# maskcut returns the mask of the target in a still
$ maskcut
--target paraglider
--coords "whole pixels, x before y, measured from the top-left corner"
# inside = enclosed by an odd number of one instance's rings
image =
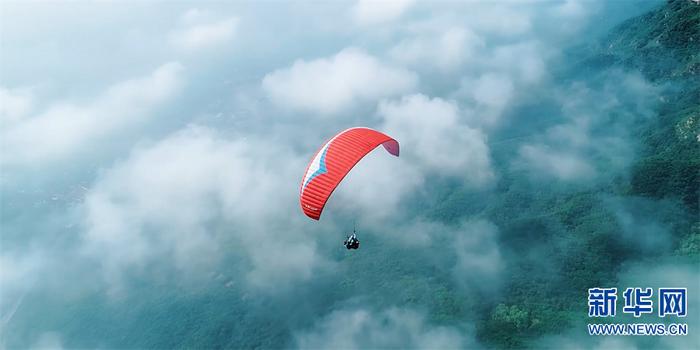
[[[315,220],[319,220],[324,208],[332,193],[354,166],[372,150],[381,145],[392,155],[399,157],[399,143],[394,139],[378,131],[364,127],[355,127],[343,131],[334,136],[320,148],[309,163],[302,179],[300,190],[300,202],[301,208],[305,215]],[[352,241],[351,247],[359,246],[355,231],[345,242]]]
[[[358,249],[360,244],[359,239],[357,239],[355,230],[353,230],[353,233],[349,236],[346,239],[343,243],[346,247],[348,250],[353,249]]]
[[[343,243],[343,244],[348,250],[353,249],[358,249],[359,247],[360,242],[356,234],[355,224],[353,222],[353,230],[352,234],[349,235]]]

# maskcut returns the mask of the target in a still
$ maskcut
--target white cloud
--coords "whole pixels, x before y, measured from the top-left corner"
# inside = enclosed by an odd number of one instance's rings
[[[452,27],[430,34],[422,34],[402,41],[397,45],[390,49],[390,54],[393,59],[405,64],[416,65],[425,65],[432,66],[444,71],[448,71],[456,69],[470,61],[484,45],[482,38],[466,28],[458,27]]]
[[[526,41],[513,44],[500,46],[494,49],[492,56],[487,58],[487,66],[495,70],[508,72],[514,77],[518,79],[523,85],[531,85],[539,82],[545,76],[546,70],[546,60],[548,53],[540,43],[533,41]]]
[[[583,157],[575,153],[552,149],[545,145],[538,144],[534,145],[525,145],[521,146],[518,153],[520,158],[517,162],[516,167],[524,168],[539,174],[543,174],[547,177],[553,177],[560,180],[567,181],[590,180],[594,179],[597,174],[595,168]]]
[[[547,129],[546,134],[550,140],[563,144],[567,144],[576,147],[587,147],[591,142],[590,129],[591,119],[585,116],[580,116],[568,123],[557,125]]]
[[[192,25],[193,24],[200,23],[207,19],[211,19],[212,15],[213,15],[210,11],[197,8],[191,8],[182,15],[180,19],[183,23]]]
[[[184,16],[184,20],[190,24],[186,28],[178,30],[171,34],[170,39],[172,44],[180,49],[190,51],[203,49],[218,46],[225,46],[232,40],[235,35],[239,20],[235,17],[203,23],[191,23],[197,21],[198,18],[202,16],[201,12],[197,10],[190,10]]]
[[[357,216],[362,217],[365,224],[380,225],[385,222],[386,218],[401,211],[401,203],[405,196],[413,191],[421,185],[423,181],[422,174],[407,160],[402,157],[397,158],[392,156],[380,146],[364,158],[356,165],[339,186],[332,196],[336,197],[330,201],[328,211],[337,211],[333,208],[342,207],[342,212],[358,210]]]
[[[483,295],[492,295],[500,289],[505,262],[499,247],[498,228],[492,223],[486,220],[476,219],[463,220],[454,224],[448,224],[420,219],[409,219],[393,226],[393,228],[382,229],[382,235],[393,237],[396,245],[401,245],[407,248],[431,249],[442,242],[451,242],[449,249],[441,248],[443,257],[448,257],[445,270],[450,270],[456,284],[471,292],[483,293]]]
[[[7,307],[6,303],[10,303],[22,298],[22,295],[32,288],[36,282],[42,268],[49,259],[46,255],[33,250],[30,252],[23,252],[22,254],[10,252],[4,252],[0,257],[0,285],[2,288],[3,299],[0,306]],[[7,315],[2,315],[4,320]],[[0,324],[1,327],[5,324]]]
[[[509,100],[513,93],[513,84],[507,76],[500,74],[492,74],[488,73],[483,75],[476,81],[472,91],[472,96],[477,103],[498,109],[502,108]]]
[[[106,281],[118,291],[123,285],[123,277],[141,271],[154,264],[162,268],[170,267],[185,277],[201,275],[218,267],[219,259],[226,254],[232,254],[248,262],[239,272],[246,276],[251,286],[268,287],[274,284],[277,290],[283,290],[287,284],[308,279],[321,260],[316,252],[314,240],[305,239],[306,232],[291,229],[299,220],[288,219],[280,226],[270,226],[271,218],[280,219],[298,211],[296,199],[298,177],[290,171],[297,162],[283,150],[271,149],[267,143],[250,140],[233,142],[222,138],[210,129],[192,127],[169,137],[150,147],[137,150],[127,159],[108,170],[90,190],[85,203],[86,216],[85,220],[84,251],[89,256],[100,260]],[[227,229],[216,229],[220,223]],[[271,253],[276,259],[269,259]]]
[[[498,228],[493,224],[483,220],[463,222],[455,232],[454,247],[457,257],[457,261],[453,271],[455,278],[458,283],[471,289],[492,294],[500,285],[500,279],[504,266],[498,244]]]
[[[61,350],[65,348],[63,345],[63,338],[60,333],[54,332],[43,332],[31,347],[31,349],[44,350]]]
[[[252,269],[247,274],[247,278],[251,286],[255,287],[261,290],[266,290],[271,294],[279,291],[296,282],[310,280],[316,270],[320,269],[324,259],[317,250],[316,243],[313,239],[306,238],[297,242],[281,237],[272,238],[266,237],[256,242],[251,239],[247,244],[252,265]],[[277,233],[281,235],[285,232],[281,230]]]
[[[487,184],[494,178],[486,137],[480,130],[471,128],[461,123],[458,107],[454,103],[437,98],[429,98],[425,95],[418,94],[403,97],[400,101],[384,101],[380,104],[378,113],[384,120],[383,130],[398,140],[402,146],[402,156],[417,163],[425,172],[453,176],[460,176],[465,182],[477,186]]]
[[[313,111],[323,114],[330,114],[338,112],[357,102],[369,101],[388,96],[399,94],[413,89],[417,83],[417,76],[409,71],[388,66],[382,63],[374,57],[358,49],[348,48],[329,58],[322,58],[310,61],[297,60],[291,67],[278,70],[268,74],[263,79],[262,86],[268,95],[278,104],[302,110]]]
[[[391,230],[385,230],[382,234],[394,236],[394,242],[409,247],[419,247],[424,248],[433,243],[435,238],[440,237],[449,236],[451,240],[454,237],[452,229],[439,222],[426,221],[418,219],[420,220],[405,221],[403,226],[399,226],[395,229]]]
[[[217,216],[216,197],[224,186],[238,187],[244,184],[235,181],[235,166],[246,166],[236,163],[235,155],[242,152],[238,145],[224,143],[193,131],[167,139],[151,148],[136,152],[127,160],[109,170],[90,191],[86,199],[86,250],[101,259],[107,273],[117,278],[124,267],[138,267],[165,257],[168,262],[181,269],[185,269],[202,264],[211,265],[220,254],[218,245],[212,233],[204,229],[204,224]]]
[[[352,13],[356,22],[363,25],[377,24],[391,21],[397,19],[411,7],[415,4],[415,0],[358,0],[352,8]]]
[[[335,311],[316,324],[314,328],[308,331],[297,333],[295,337],[297,347],[301,349],[362,349],[395,348],[446,349],[471,348],[477,345],[474,340],[465,337],[465,330],[452,327],[433,326],[427,323],[422,315],[409,309],[390,308],[379,312],[373,312],[362,309],[350,309]]]
[[[566,0],[560,3],[553,3],[553,5],[546,13],[550,16],[557,19],[558,22],[567,23],[567,26],[558,26],[558,35],[574,35],[580,32],[593,12],[600,10],[600,4],[594,1],[572,0]]]
[[[33,97],[31,93],[28,89],[11,89],[0,87],[0,125],[6,127],[11,124],[19,121],[31,112],[33,105]]]
[[[471,26],[480,33],[493,34],[503,36],[516,36],[530,33],[532,29],[533,14],[531,13],[530,9],[524,6],[517,6],[489,3],[475,3],[474,5],[478,7],[469,12],[471,15],[468,21]]]
[[[460,98],[466,99],[474,110],[467,115],[470,125],[476,125],[486,127],[492,127],[498,125],[504,111],[511,102],[514,97],[515,91],[514,83],[509,75],[500,73],[485,73],[475,79],[467,78],[462,79],[459,89],[456,94]]]
[[[636,248],[642,254],[657,254],[669,251],[673,242],[669,220],[678,219],[668,214],[677,210],[669,202],[656,202],[646,198],[624,197],[613,197],[605,199],[605,204],[615,215],[619,228],[616,235],[623,240],[627,246]],[[665,216],[666,222],[663,221]]]
[[[584,5],[583,1],[579,0],[566,0],[552,8],[551,12],[556,15],[568,18],[579,18],[585,16],[589,10]]]
[[[636,73],[630,74],[610,70],[604,77],[594,79],[590,84],[597,86],[592,87],[580,82],[573,83],[569,88],[557,90],[554,95],[558,99],[563,114],[561,123],[546,128],[540,141],[531,142],[520,147],[519,152],[520,159],[515,162],[518,167],[565,181],[593,180],[597,177],[612,177],[629,166],[634,158],[636,139],[628,135],[638,122],[654,114],[653,107],[657,101],[658,88],[648,83]]]
[[[153,117],[153,110],[171,98],[179,91],[182,84],[182,67],[179,63],[173,62],[162,65],[146,77],[124,81],[112,86],[90,103],[82,105],[67,103],[54,104],[38,115],[24,118],[2,130],[3,162],[10,163],[30,163],[56,160],[69,156],[73,153],[82,151],[86,145],[126,127]]]

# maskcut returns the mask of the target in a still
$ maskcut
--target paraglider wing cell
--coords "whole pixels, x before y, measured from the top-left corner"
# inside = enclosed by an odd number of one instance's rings
[[[341,181],[360,160],[377,146],[382,145],[392,155],[399,156],[399,145],[396,140],[380,132],[368,128],[358,127],[345,130],[336,135],[321,147],[309,164],[302,180],[300,191],[300,202],[303,212],[312,219],[318,220],[329,197]]]

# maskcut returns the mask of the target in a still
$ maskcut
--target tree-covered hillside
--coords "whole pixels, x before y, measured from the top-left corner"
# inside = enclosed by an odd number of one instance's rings
[[[567,60],[573,62],[562,70],[562,79],[568,79],[567,74],[580,79],[585,76],[615,69],[640,72],[662,90],[652,118],[633,126],[632,133],[639,142],[638,158],[632,163],[629,176],[620,176],[608,183],[581,190],[559,192],[511,190],[511,186],[518,181],[505,177],[501,186],[507,186],[501,205],[490,208],[488,216],[498,225],[505,228],[504,243],[514,246],[535,244],[543,246],[542,256],[548,256],[558,268],[554,271],[543,271],[525,256],[513,265],[506,295],[482,316],[479,335],[487,343],[501,347],[521,347],[545,333],[555,334],[564,331],[572,322],[585,316],[582,306],[583,292],[592,286],[615,284],[615,274],[622,263],[636,260],[659,259],[669,255],[690,261],[697,266],[700,261],[700,214],[699,210],[700,168],[700,6],[688,0],[677,0],[641,16],[627,20],[597,42],[578,46],[567,51]],[[645,201],[638,210],[640,216],[655,217],[671,224],[672,249],[644,251],[619,238],[623,223],[612,211],[607,197],[630,197],[637,201]],[[507,217],[502,213],[517,212],[519,217]],[[665,214],[660,208],[659,203],[667,203]],[[566,241],[566,248],[562,249],[562,241]]]

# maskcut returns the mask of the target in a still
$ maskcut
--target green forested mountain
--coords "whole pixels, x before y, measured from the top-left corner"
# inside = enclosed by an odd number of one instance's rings
[[[479,325],[479,336],[486,343],[501,347],[521,347],[545,333],[556,334],[569,327],[572,321],[581,319],[581,292],[594,285],[611,285],[616,283],[615,273],[622,263],[647,259],[662,259],[669,254],[698,266],[700,250],[700,124],[700,6],[690,1],[680,0],[670,2],[655,10],[624,22],[596,42],[580,45],[567,51],[567,63],[561,74],[560,79],[579,78],[612,70],[639,71],[661,91],[652,117],[632,126],[631,132],[640,144],[638,154],[630,169],[630,174],[618,177],[610,182],[582,189],[550,191],[539,188],[529,190],[515,178],[504,177],[500,185],[503,190],[496,204],[486,210],[487,216],[504,229],[504,243],[516,251],[518,245],[539,244],[543,251],[540,256],[550,256],[557,271],[541,271],[535,262],[524,257],[513,263],[506,294],[483,313]],[[671,232],[672,248],[670,253],[660,250],[643,252],[618,239],[622,224],[606,203],[606,196],[624,196],[647,202],[642,215],[655,216],[673,222]],[[655,211],[651,202],[677,203],[666,213]],[[464,194],[456,194],[447,199],[456,208],[462,208]],[[562,250],[562,241],[570,245]],[[516,216],[503,214],[518,212]]]

